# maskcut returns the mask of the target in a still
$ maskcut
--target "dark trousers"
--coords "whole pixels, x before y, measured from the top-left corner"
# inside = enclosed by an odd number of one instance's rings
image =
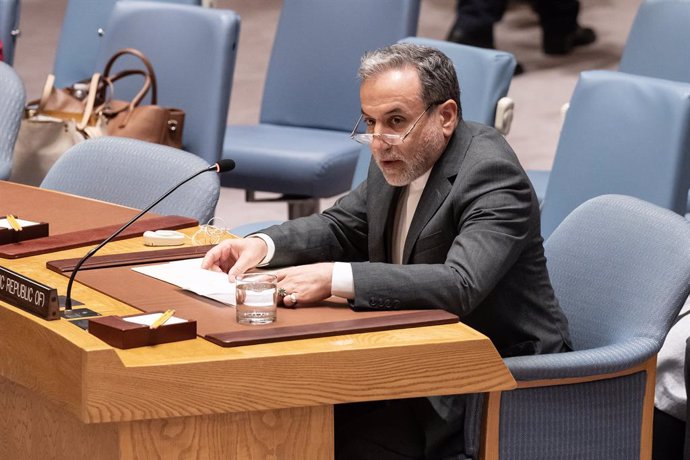
[[[427,398],[419,398],[336,405],[334,410],[335,422],[335,460],[401,460],[418,459],[441,460],[463,460],[469,458],[465,453],[465,396],[456,396],[453,402],[454,414],[447,420],[441,418]]]
[[[470,33],[491,27],[501,20],[506,9],[507,0],[457,0],[457,13],[455,26]],[[539,16],[542,29],[545,33],[564,34],[572,32],[576,29],[580,5],[579,0],[536,0],[534,3],[536,12]]]
[[[654,410],[653,429],[652,460],[683,460],[685,430],[685,422],[655,408]]]

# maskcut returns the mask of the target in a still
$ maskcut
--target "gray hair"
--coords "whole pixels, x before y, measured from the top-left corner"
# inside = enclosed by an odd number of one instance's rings
[[[368,52],[363,57],[358,71],[358,75],[362,81],[386,71],[408,67],[416,68],[421,84],[421,98],[426,105],[430,104],[444,102],[451,98],[456,102],[458,109],[458,117],[462,120],[462,111],[460,101],[460,89],[456,72],[452,62],[447,56],[436,48],[410,43],[400,43]]]

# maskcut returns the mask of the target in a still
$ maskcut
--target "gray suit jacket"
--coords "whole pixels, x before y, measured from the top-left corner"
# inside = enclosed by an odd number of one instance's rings
[[[354,309],[440,308],[459,315],[462,321],[490,337],[500,353],[505,356],[558,352],[568,348],[570,342],[566,320],[553,293],[546,267],[541,235],[538,202],[528,179],[511,148],[497,131],[483,125],[461,122],[443,154],[433,168],[412,221],[404,248],[403,265],[391,264],[392,231],[396,201],[402,188],[389,186],[373,161],[366,181],[323,213],[285,223],[265,231],[276,243],[276,251],[271,266],[292,265],[328,261],[352,262],[356,298],[350,300]]]

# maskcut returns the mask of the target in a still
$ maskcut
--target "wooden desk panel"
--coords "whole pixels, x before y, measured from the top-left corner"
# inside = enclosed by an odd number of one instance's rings
[[[27,220],[50,223],[50,235],[56,235],[83,230],[87,228],[123,224],[137,214],[138,210],[126,207],[91,199],[6,181],[0,181],[0,215],[13,214]]]
[[[34,222],[47,222],[49,226],[49,236],[12,244],[0,245],[0,258],[16,258],[99,243],[112,234],[140,211],[135,209],[86,198],[5,181],[0,181],[0,216],[11,214]],[[179,216],[161,216],[151,213],[144,216],[120,235],[118,239],[140,235],[146,230],[169,229],[178,229],[197,225],[197,220]]]

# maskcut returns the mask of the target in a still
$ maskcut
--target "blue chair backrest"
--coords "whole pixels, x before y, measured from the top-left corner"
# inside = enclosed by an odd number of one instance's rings
[[[261,123],[328,129],[344,131],[351,130],[360,112],[359,99],[359,82],[356,74],[361,57],[366,51],[392,44],[405,37],[416,34],[419,11],[419,0],[288,0],[284,2],[272,51],[263,96],[260,119]]]
[[[55,84],[58,89],[88,78],[97,70],[96,61],[101,38],[112,10],[117,0],[68,0],[57,47],[53,73],[56,77]],[[200,5],[202,0],[151,0],[194,5]]]
[[[41,184],[42,187],[140,209],[150,205],[165,192],[190,175],[208,167],[208,163],[197,156],[178,149],[127,138],[103,137],[79,143],[63,154],[49,171]],[[220,183],[217,173],[209,172],[200,175],[181,187],[153,208],[151,212],[166,215],[178,215],[194,218],[203,224],[213,217],[220,191]]]
[[[681,214],[685,212],[688,188],[690,184],[690,84],[609,71],[588,71],[581,74],[573,94],[561,133],[542,208],[542,234],[546,239],[560,222],[582,202],[599,195],[613,193],[634,196]]]
[[[690,2],[675,0],[646,0],[639,8],[625,45],[620,63],[619,70],[623,72],[678,81],[690,82],[690,60],[685,55],[684,46],[690,42]]]
[[[183,136],[183,149],[203,157],[210,165],[220,159],[227,118],[239,34],[240,18],[235,12],[227,9],[204,8],[195,6],[139,1],[120,1],[114,6],[97,59],[97,68],[102,69],[109,58],[120,48],[136,48],[145,54],[153,65],[158,81],[158,105],[183,109],[186,115]],[[116,84],[115,99],[130,100],[141,86],[141,80],[134,79],[134,85]],[[114,65],[113,72],[126,68],[144,68],[137,59],[126,56]]]
[[[649,353],[656,353],[690,291],[690,222],[668,210],[629,196],[605,195],[589,200],[577,208],[565,219],[544,243],[550,277],[561,307],[567,316],[575,351],[611,345],[624,346],[623,341],[634,338],[644,338],[637,345],[651,348]]]
[[[56,78],[55,83],[57,87],[64,87],[88,78],[94,73],[96,57],[98,50],[101,36],[99,32],[104,30],[112,8],[117,0],[69,0],[67,6],[63,20],[56,52],[53,72]]]
[[[370,148],[368,145],[363,145],[360,149],[359,155],[356,163],[355,168],[351,185],[351,189],[355,188],[365,180],[366,180],[368,173],[368,169],[372,159],[372,156]]]
[[[19,0],[0,0],[0,39],[3,45],[4,62],[10,65],[13,64],[16,40],[18,36],[19,28],[20,6]]]
[[[451,42],[415,37],[407,37],[400,42],[415,43],[437,48],[449,57],[453,62],[457,73],[461,91],[461,100],[463,119],[494,126],[497,103],[499,99],[506,96],[513,76],[516,63],[515,57],[511,53],[491,49],[487,49],[463,45]]]
[[[12,164],[13,152],[26,100],[26,95],[24,86],[22,81],[18,74],[8,64],[0,62],[0,106],[0,180],[5,180],[9,178]]]

